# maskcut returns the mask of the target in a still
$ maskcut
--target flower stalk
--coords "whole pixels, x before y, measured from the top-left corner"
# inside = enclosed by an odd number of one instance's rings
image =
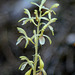
[[[38,43],[40,43],[40,45],[44,45],[45,43],[45,36],[49,41],[51,45],[52,42],[49,36],[45,35],[44,33],[46,29],[46,27],[47,29],[48,27],[54,36],[54,31],[52,26],[50,24],[55,22],[57,19],[58,18],[51,18],[51,13],[52,11],[55,15],[56,13],[51,9],[56,8],[60,5],[57,3],[53,5],[51,5],[53,6],[49,9],[44,6],[43,6],[46,1],[47,0],[41,0],[41,4],[39,5],[36,3],[32,2],[32,4],[38,6],[39,7],[39,11],[38,10],[34,10],[35,17],[32,17],[28,9],[24,9],[24,13],[28,15],[28,17],[23,18],[18,21],[19,22],[23,21],[22,25],[24,25],[28,22],[32,23],[31,22],[35,25],[34,26],[38,27],[37,28],[36,30],[33,30],[33,36],[32,37],[28,37],[28,35],[27,35],[25,30],[19,27],[17,27],[17,31],[18,29],[19,33],[24,34],[18,38],[16,44],[17,46],[24,38],[26,40],[25,49],[28,45],[30,41],[34,46],[35,48],[34,60],[33,61],[29,60],[26,56],[20,56],[21,61],[22,60],[24,60],[26,61],[22,63],[19,68],[21,71],[25,69],[26,65],[28,64],[32,67],[24,74],[27,75],[31,75],[31,71],[33,71],[33,75],[43,75],[41,74],[46,75],[47,75],[47,74],[44,69],[44,63],[41,57],[38,52]],[[42,19],[47,21],[47,24],[43,22],[41,22]],[[45,9],[47,11],[43,13],[42,13],[42,9]],[[37,61],[39,61],[39,66],[37,66]],[[48,18],[44,16],[46,15],[48,14]],[[35,19],[38,23],[36,25]],[[40,30],[40,26],[42,25],[42,27]],[[37,67],[38,69],[39,70],[36,69]],[[37,13],[39,12],[39,14]]]

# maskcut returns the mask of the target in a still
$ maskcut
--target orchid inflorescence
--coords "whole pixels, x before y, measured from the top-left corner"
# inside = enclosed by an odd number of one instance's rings
[[[23,62],[20,66],[19,68],[22,72],[24,70],[27,64],[28,64],[32,67],[24,74],[27,75],[31,75],[32,70],[33,71],[33,75],[42,75],[43,72],[43,75],[47,75],[47,74],[44,69],[44,63],[41,57],[38,53],[38,43],[39,41],[40,45],[44,45],[45,43],[45,36],[49,41],[51,45],[52,42],[49,36],[45,35],[44,33],[47,27],[48,28],[49,28],[52,33],[52,35],[54,35],[54,31],[52,25],[51,27],[51,23],[52,23],[56,22],[57,18],[51,18],[51,14],[53,11],[54,15],[56,15],[55,10],[54,12],[53,8],[57,8],[59,5],[60,4],[56,3],[50,7],[50,9],[44,6],[43,6],[46,1],[47,0],[42,0],[40,5],[36,4],[38,3],[31,2],[31,4],[35,5],[39,8],[39,12],[38,10],[34,10],[34,13],[35,17],[32,17],[28,9],[24,9],[24,13],[28,15],[28,17],[25,17],[19,20],[18,22],[19,22],[23,21],[22,25],[24,25],[28,22],[32,23],[31,22],[38,28],[35,30],[33,30],[33,34],[35,34],[31,37],[28,37],[28,36],[25,30],[19,27],[17,27],[17,31],[18,29],[19,33],[24,34],[18,38],[17,41],[16,45],[18,45],[24,38],[26,40],[25,49],[28,45],[30,41],[35,47],[35,51],[34,60],[33,61],[29,60],[26,56],[20,56],[21,60],[25,60],[25,62]],[[39,60],[39,63],[38,70],[36,70],[37,65],[37,61]],[[45,23],[41,21],[42,19],[47,21],[47,23]],[[45,11],[43,14],[42,9],[46,10]],[[40,30],[40,26],[43,25],[43,26]],[[48,18],[44,16],[47,15],[48,15]],[[36,20],[37,22],[38,23],[35,22]]]

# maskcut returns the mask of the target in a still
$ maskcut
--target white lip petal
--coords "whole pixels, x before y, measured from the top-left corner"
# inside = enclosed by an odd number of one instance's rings
[[[46,44],[45,43],[45,38],[43,36],[39,38],[39,43],[42,45]]]
[[[27,61],[26,63],[21,66],[20,70],[23,71],[28,63]]]

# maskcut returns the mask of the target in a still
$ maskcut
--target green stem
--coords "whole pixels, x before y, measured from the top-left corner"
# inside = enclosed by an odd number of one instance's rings
[[[38,36],[36,36],[36,39],[35,44],[36,42],[35,47],[35,55],[34,66],[33,75],[36,75],[36,73],[37,61],[38,49]],[[37,35],[39,31],[39,27],[37,27]]]
[[[34,66],[33,75],[36,75],[36,70],[37,64],[37,60],[38,56],[37,58],[38,54],[38,38],[39,40],[38,36],[36,36],[35,47],[35,55]],[[40,21],[42,20],[39,20],[37,28],[37,34],[39,34]],[[40,18],[41,16],[41,11],[40,13]]]

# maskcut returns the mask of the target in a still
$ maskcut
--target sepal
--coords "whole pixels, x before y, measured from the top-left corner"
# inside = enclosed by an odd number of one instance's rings
[[[40,6],[39,5],[39,10],[40,12],[42,8],[44,3],[46,2],[46,0],[42,0]]]
[[[46,71],[44,69],[40,70],[42,71],[43,75],[47,75]]]
[[[24,13],[28,15],[29,18],[31,18],[31,15],[28,9],[23,9],[25,10]]]
[[[51,31],[53,36],[54,36],[54,32],[53,27],[49,25],[50,26],[48,26]]]
[[[18,21],[19,22],[20,22],[27,19],[28,18],[23,18]]]
[[[39,18],[47,21],[49,21],[49,19],[45,17],[41,17]]]
[[[19,27],[17,27],[17,29],[19,32],[20,33],[24,34],[25,36],[26,38],[27,36],[27,35],[24,29],[23,29]]]
[[[40,6],[36,3],[32,2],[30,3],[39,7]]]
[[[44,16],[50,12],[48,11],[47,11],[41,16]]]
[[[26,72],[25,75],[30,75],[32,70],[32,68]]]
[[[16,45],[18,45],[25,37],[24,36],[20,36],[17,40]]]
[[[50,44],[52,43],[52,42],[49,36],[46,35],[42,35],[45,37],[49,40]]]
[[[24,25],[30,20],[28,19],[26,20],[24,20],[22,24],[23,25]]]

